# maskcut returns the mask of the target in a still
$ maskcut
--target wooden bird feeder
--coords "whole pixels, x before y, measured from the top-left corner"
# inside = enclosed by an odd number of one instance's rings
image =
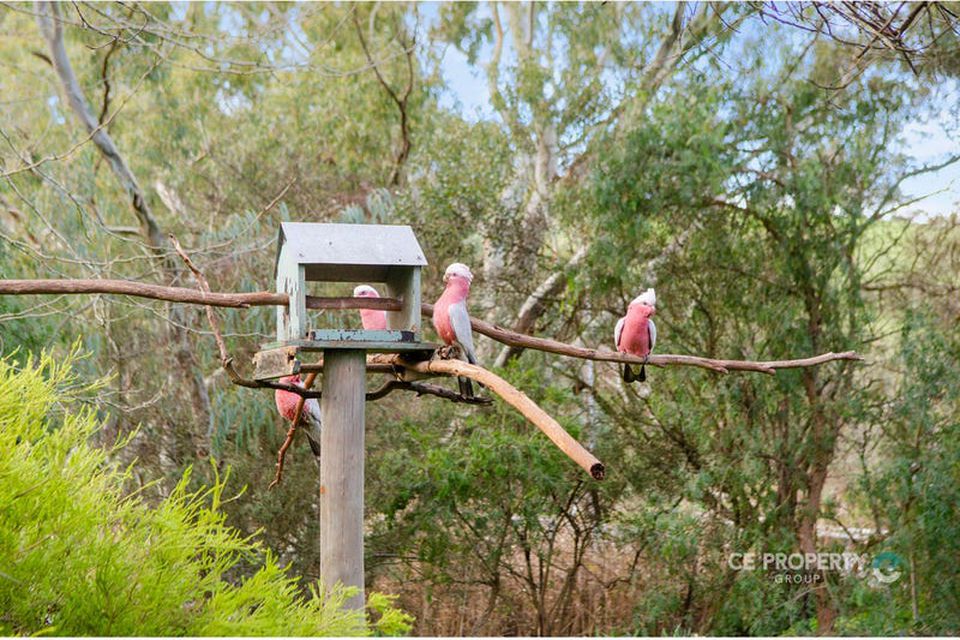
[[[380,225],[283,222],[280,226],[275,270],[276,292],[289,295],[289,306],[277,308],[276,342],[264,345],[255,358],[255,379],[266,380],[299,373],[300,353],[344,349],[360,349],[370,352],[432,352],[436,345],[421,343],[421,269],[428,263],[411,227],[404,225]],[[400,311],[387,311],[387,331],[374,331],[314,326],[307,314],[307,282],[382,284],[381,293],[401,302]]]
[[[421,269],[427,262],[410,226],[306,223],[283,222],[280,227],[275,272],[277,292],[289,295],[289,305],[278,308],[276,343],[266,345],[255,357],[257,379],[264,380],[299,373],[301,352],[323,352],[321,459],[320,472],[320,567],[322,579],[329,588],[339,583],[360,588],[360,593],[347,604],[360,609],[363,605],[364,436],[367,352],[406,353],[423,352],[422,359],[429,358],[436,345],[421,343]],[[387,297],[398,301],[398,310],[387,311],[387,330],[373,331],[315,327],[307,313],[307,282],[383,283]]]

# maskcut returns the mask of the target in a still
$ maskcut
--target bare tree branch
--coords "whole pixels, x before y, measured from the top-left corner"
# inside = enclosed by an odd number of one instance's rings
[[[403,94],[398,96],[380,72],[378,63],[374,61],[364,37],[358,16],[354,11],[353,19],[359,41],[368,63],[374,72],[378,81],[398,108],[400,121],[401,145],[394,162],[394,167],[389,182],[393,186],[399,185],[402,169],[409,155],[411,148],[407,103],[413,88],[415,76],[413,65],[413,59],[415,48],[415,40],[408,45],[401,37],[400,42],[406,56],[408,76],[408,80]]]
[[[862,361],[864,359],[853,351],[838,353],[831,352],[808,358],[788,360],[762,361],[726,360],[684,355],[665,354],[651,355],[646,361],[646,365],[661,366],[690,366],[708,369],[720,373],[728,373],[732,371],[749,371],[773,374],[779,369],[810,367],[836,360]],[[632,355],[610,351],[580,347],[549,339],[519,334],[479,319],[471,318],[472,329],[503,344],[533,349],[582,359],[632,364],[644,364],[644,359]],[[424,314],[432,314],[433,305],[423,304]]]
[[[0,295],[103,293],[112,293],[195,304],[241,308],[252,306],[286,306],[289,302],[288,295],[269,292],[237,293],[206,293],[189,289],[115,280],[0,280]],[[835,360],[863,360],[855,351],[839,353],[828,353],[808,358],[790,360],[762,361],[721,360],[685,355],[659,354],[650,356],[646,363],[652,366],[690,366],[709,369],[721,373],[732,371],[752,371],[772,374],[778,369],[809,367]],[[471,318],[472,329],[505,345],[532,349],[589,360],[635,364],[643,364],[643,359],[627,354],[580,347],[549,339],[517,333],[479,319]],[[325,309],[357,309],[400,310],[400,300],[388,298],[328,298],[307,296],[307,307]],[[432,316],[433,304],[423,304],[421,311],[425,316]]]
[[[91,111],[66,52],[59,6],[53,2],[38,2],[38,24],[49,46],[53,63],[69,105],[90,135],[92,140],[108,161],[118,181],[131,198],[133,208],[140,222],[142,233],[157,253],[164,254],[169,245],[151,211],[145,194],[111,137],[101,126]]]
[[[255,306],[287,306],[289,299],[287,295],[267,291],[244,293],[229,293],[203,292],[192,289],[113,279],[37,279],[33,280],[0,280],[0,295],[65,294],[115,294],[191,304],[202,304],[220,307],[243,308]],[[400,310],[400,302],[393,298],[382,298],[376,299],[344,297],[321,297],[307,296],[307,307],[315,309],[359,309],[363,308],[390,311]]]

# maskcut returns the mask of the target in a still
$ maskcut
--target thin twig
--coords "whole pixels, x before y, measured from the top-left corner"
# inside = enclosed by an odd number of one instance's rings
[[[389,180],[390,184],[395,186],[399,184],[402,169],[405,162],[409,156],[411,145],[409,130],[407,107],[408,100],[412,91],[414,79],[413,58],[415,47],[415,41],[408,46],[401,36],[400,43],[407,58],[408,76],[408,81],[402,96],[398,96],[396,92],[381,74],[378,63],[374,61],[365,39],[356,13],[354,13],[353,19],[359,41],[368,63],[374,72],[379,83],[398,108],[400,119],[401,147],[396,156],[392,173]]]
[[[206,278],[189,257],[174,234],[170,233],[168,236],[176,251],[194,275],[198,283],[198,287],[203,294],[210,294],[211,292],[208,282]],[[208,304],[205,307],[207,318],[217,344],[220,356],[221,363],[224,368],[231,359],[229,355],[220,329],[219,320],[212,306]]]

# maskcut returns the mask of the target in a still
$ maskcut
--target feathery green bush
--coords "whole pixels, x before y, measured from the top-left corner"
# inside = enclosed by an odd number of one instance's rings
[[[409,632],[411,617],[393,608],[388,597],[372,593],[369,603],[378,620],[369,626],[362,613],[342,608],[348,589],[325,594],[313,587],[309,598],[302,597],[296,576],[290,576],[258,542],[227,525],[220,507],[226,479],[217,477],[213,485],[195,492],[188,489],[189,471],[165,500],[154,506],[122,490],[131,469],[121,469],[109,461],[109,452],[88,444],[89,437],[98,427],[96,409],[79,401],[90,387],[82,385],[71,371],[75,355],[60,362],[45,354],[18,369],[10,359],[0,360],[0,634],[117,635],[337,635],[396,634]],[[237,585],[224,578],[241,563],[256,570]]]

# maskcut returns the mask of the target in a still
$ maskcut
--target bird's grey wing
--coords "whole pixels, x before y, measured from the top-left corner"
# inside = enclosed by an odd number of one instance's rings
[[[650,338],[650,351],[652,352],[656,344],[657,336],[657,331],[655,323],[652,319],[648,319],[648,326]]]
[[[477,363],[474,346],[472,338],[472,330],[469,316],[465,302],[459,302],[449,306],[448,310],[449,318],[457,340],[462,347],[469,363],[473,364]]]
[[[302,417],[302,422],[305,429],[305,434],[311,449],[316,458],[320,458],[321,452],[320,442],[321,434],[321,412],[319,404],[316,399],[311,398],[305,401]]]
[[[321,412],[319,402],[314,398],[305,400],[303,412],[303,422],[312,427],[319,433],[321,425]]]
[[[615,327],[614,338],[615,348],[619,350],[619,345],[621,336],[625,321],[625,317],[623,317],[618,320]]]

